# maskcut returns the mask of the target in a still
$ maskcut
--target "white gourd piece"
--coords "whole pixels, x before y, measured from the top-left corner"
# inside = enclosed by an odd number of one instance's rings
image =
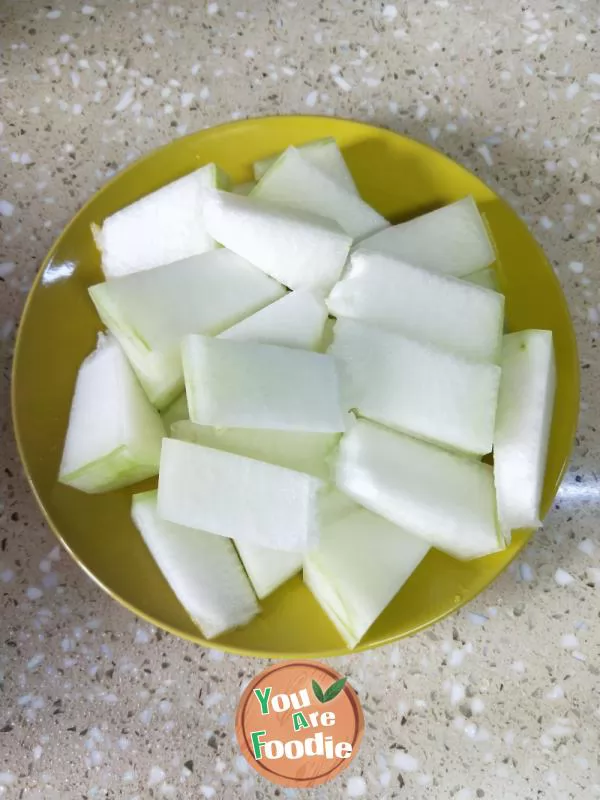
[[[289,552],[267,548],[247,542],[236,540],[235,544],[247,574],[259,599],[263,599],[300,571],[303,561],[303,553]]]
[[[162,437],[166,434],[160,417],[145,395],[117,342],[113,339],[100,335],[97,349],[84,360],[78,372],[59,474],[59,482],[89,493],[99,493],[127,486],[157,474]]]
[[[303,552],[317,545],[319,536],[319,497],[325,483],[316,477],[235,454],[173,439],[164,439],[161,454],[158,493],[158,507],[160,515],[171,522],[265,547],[293,552]]]
[[[290,147],[284,152],[270,169],[266,172],[250,195],[251,199],[260,199],[283,207],[316,214],[327,219],[334,220],[353,239],[361,238],[389,226],[388,221],[354,193],[349,192],[318,167],[311,163],[295,147]]]
[[[228,178],[215,164],[208,164],[189,174],[182,177],[142,198],[105,219],[101,228],[94,227],[93,232],[102,257],[102,269],[107,279],[149,269],[203,253],[216,247],[215,241],[207,232],[203,223],[202,209],[207,189],[224,188],[228,185]]]
[[[309,350],[317,350],[322,340],[324,327],[328,313],[323,299],[309,292],[298,290],[284,296],[220,334],[218,338],[239,341],[251,341]]]
[[[504,531],[522,528],[537,528],[540,524],[540,506],[555,396],[556,374],[552,332],[545,330],[528,330],[508,334],[503,338],[502,369],[496,424],[494,450],[494,465],[499,517]]]
[[[221,244],[246,259],[264,272],[291,289],[304,289],[325,295],[339,278],[353,240],[335,222],[323,218],[313,213],[297,211],[250,197],[237,196],[231,193],[215,191],[211,193],[204,206],[204,218],[207,230]]]
[[[229,630],[248,623],[260,610],[254,593],[233,544],[229,539],[168,522],[159,516],[157,508],[157,491],[151,491],[133,495],[131,513],[133,522],[140,533],[153,558],[179,601],[207,639],[213,639]]]
[[[341,440],[336,467],[336,484],[341,491],[351,496],[355,501],[437,548],[459,559],[477,558],[503,549],[504,542],[499,532],[496,513],[496,502],[492,467],[472,458],[454,453],[364,420],[359,420]]]
[[[445,350],[349,319],[339,318],[335,326],[333,343],[328,350],[338,361],[344,408],[357,410],[360,415],[400,431],[455,449],[478,455],[489,453],[492,449],[496,408],[501,368],[494,364],[473,362]]]
[[[409,265],[384,254],[359,250],[352,255],[350,266],[343,278],[333,289],[327,300],[330,313],[337,317],[347,317],[387,329],[475,360],[497,362],[500,356],[504,310],[504,296],[462,280]]]
[[[495,260],[494,247],[485,224],[473,198],[469,196],[408,221],[388,228],[362,241],[359,248],[382,252],[416,266],[433,271],[461,277],[490,266]]]
[[[358,509],[326,526],[322,531],[319,547],[305,555],[303,575],[305,582],[348,646],[352,648],[356,646],[424,558],[429,549],[428,543],[406,532],[382,517],[362,508]]]
[[[190,419],[197,424],[221,427],[254,428],[322,433],[336,433],[344,430],[345,422],[341,407],[336,363],[333,356],[273,345],[240,342],[202,336],[191,335],[182,339],[182,357]]]
[[[342,154],[334,138],[328,137],[297,146],[297,149],[305,160],[317,167],[347,191],[358,195],[358,191]],[[253,168],[256,181],[259,181],[276,162],[281,155],[280,152],[270,157],[254,162]]]
[[[200,425],[184,420],[171,424],[170,433],[173,438],[237,454],[302,472],[324,479],[329,479],[331,470],[328,460],[339,442],[340,434],[316,433],[246,428],[220,428]]]
[[[223,248],[153,269],[118,278],[90,287],[89,293],[101,319],[122,346],[150,399],[157,407],[164,408],[182,392],[183,383],[179,340],[188,333],[217,334],[284,295],[285,291],[280,284],[232,252]]]

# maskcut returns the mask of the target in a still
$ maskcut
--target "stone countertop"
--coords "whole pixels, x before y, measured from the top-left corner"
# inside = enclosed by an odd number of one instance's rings
[[[361,692],[367,728],[359,756],[333,784],[306,794],[324,798],[582,799],[600,796],[600,545],[598,529],[599,360],[600,86],[600,10],[596,2],[405,0],[396,3],[300,0],[281,2],[140,2],[4,0],[0,8],[1,77],[0,168],[0,343],[2,360],[0,514],[0,616],[0,797],[51,800],[58,798],[270,798],[295,794],[266,784],[247,767],[233,739],[234,712],[241,688],[265,663],[203,649],[156,630],[110,600],[63,552],[42,520],[15,455],[8,409],[9,370],[15,330],[27,291],[46,250],[77,208],[125,163],[185,132],[248,115],[300,112],[346,116],[385,126],[432,144],[476,172],[502,194],[525,219],[551,259],[567,295],[579,339],[583,383],[579,434],[571,466],[546,525],[515,565],[463,611],[410,640],[333,662]]]

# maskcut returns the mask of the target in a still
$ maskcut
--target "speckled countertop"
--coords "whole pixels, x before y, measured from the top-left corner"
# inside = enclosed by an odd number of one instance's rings
[[[545,526],[519,561],[463,612],[406,642],[332,662],[350,677],[363,699],[367,728],[360,755],[335,783],[308,794],[323,797],[471,799],[600,798],[600,551],[598,503],[600,360],[596,352],[600,315],[600,8],[597,1],[402,0],[396,3],[295,1],[141,2],[4,0],[0,6],[0,348],[2,363],[0,513],[0,796],[41,800],[88,798],[268,798],[295,794],[267,784],[250,771],[233,740],[233,714],[242,687],[264,662],[204,650],[151,628],[105,596],[62,551],[43,522],[20,470],[9,421],[8,394],[12,345],[19,314],[36,269],[54,238],[82,202],[125,163],[183,133],[247,115],[299,112],[343,115],[384,125],[435,145],[497,187],[528,223],[552,261],[567,294],[579,338],[583,383],[580,428],[572,466]]]

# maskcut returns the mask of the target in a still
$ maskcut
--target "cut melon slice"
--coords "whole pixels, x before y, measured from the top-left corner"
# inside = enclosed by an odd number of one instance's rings
[[[303,561],[303,553],[281,551],[263,547],[246,542],[235,541],[235,545],[254,589],[259,599],[265,598],[301,570]]]
[[[304,159],[319,169],[344,189],[349,192],[358,195],[358,191],[342,154],[333,138],[329,137],[298,145],[297,149]],[[276,162],[283,153],[280,152],[270,157],[254,162],[253,168],[256,181],[259,181]]]
[[[331,470],[328,459],[339,442],[340,434],[309,433],[305,432],[240,428],[217,428],[195,424],[189,421],[179,421],[172,424],[170,429],[172,438],[234,453],[316,476],[325,479],[329,479]]]
[[[309,350],[317,350],[322,340],[324,326],[328,313],[324,301],[309,292],[298,290],[289,293],[280,299],[238,323],[218,336],[222,339],[259,342]]]
[[[528,330],[505,335],[503,343],[502,370],[494,445],[494,462],[499,518],[504,531],[520,528],[534,528],[540,525],[540,505],[554,402],[556,377],[552,332],[545,330]]]
[[[165,434],[161,419],[146,397],[117,342],[113,339],[100,335],[97,349],[83,361],[78,373],[59,474],[59,482],[89,493],[98,493],[127,486],[157,474],[162,438]]]
[[[319,547],[305,556],[303,573],[305,582],[350,648],[355,647],[423,559],[429,549],[429,544],[399,528],[382,517],[363,509],[357,510],[325,527],[322,531]]]
[[[362,241],[359,247],[385,253],[413,265],[433,271],[461,277],[491,265],[495,259],[495,252],[485,224],[473,198],[469,196],[463,199],[411,220],[388,228]]]
[[[204,207],[204,218],[207,229],[215,239],[291,289],[306,289],[324,293],[330,290],[339,277],[346,260],[352,241],[334,221],[324,219],[313,213],[295,211],[251,198],[216,191],[211,194]]]
[[[256,598],[231,541],[225,538],[168,522],[160,517],[157,510],[157,491],[151,491],[134,495],[132,499],[132,520],[139,531],[153,558],[179,601],[206,638],[211,639],[233,628],[246,624],[260,611]]]
[[[251,199],[259,199],[288,208],[313,213],[336,222],[353,239],[361,238],[389,226],[388,221],[355,194],[348,191],[324,172],[302,156],[296,148],[290,147],[280,156],[272,167],[266,172],[250,195]]]
[[[216,244],[205,228],[202,217],[202,210],[206,189],[228,187],[228,178],[215,164],[209,164],[153,192],[105,219],[100,230],[94,229],[96,243],[101,252],[103,271],[107,279],[149,269],[193,256],[215,248]]]
[[[318,513],[319,496],[324,483],[316,477],[238,455],[173,439],[164,439],[161,454],[158,495],[159,515],[172,522],[245,542],[283,551],[301,552],[316,546],[319,534]]]
[[[432,346],[349,319],[340,318],[335,325],[333,345],[328,350],[338,361],[344,409],[357,409],[359,414],[395,429],[456,449],[479,455],[491,453],[501,368],[494,364],[473,362]]]
[[[334,287],[327,301],[328,308],[334,316],[353,318],[385,328],[476,360],[497,362],[500,355],[504,306],[503,295],[452,277],[434,273],[402,262],[383,254],[359,250],[352,255],[350,268],[344,278]]]
[[[503,549],[504,543],[498,531],[494,482],[491,466],[469,457],[452,453],[436,446],[384,428],[360,419],[342,439],[336,469],[336,483],[339,489],[352,497],[360,504],[441,550],[459,559],[471,559]]]
[[[327,433],[341,432],[346,427],[341,409],[336,364],[332,356],[272,345],[230,341],[201,336],[191,335],[182,340],[183,366],[190,418],[194,422],[202,425]]]
[[[244,183],[238,184],[234,186],[231,191],[235,194],[245,196],[249,195],[256,185],[256,181],[249,181]]]
[[[217,334],[266,305],[283,296],[284,290],[282,286],[231,251],[220,249],[215,251],[150,270],[118,278],[90,287],[89,292],[101,319],[120,342],[150,399],[158,407],[164,407],[179,395],[184,387],[179,344],[183,335],[191,333]]]
[[[489,267],[482,270],[477,271],[464,276],[464,280],[487,289],[498,292],[500,291],[498,279],[496,271],[493,267]]]
[[[184,391],[180,396],[169,405],[161,414],[163,424],[167,433],[171,431],[173,424],[174,424],[180,421],[185,421],[189,420],[189,414],[186,395]]]

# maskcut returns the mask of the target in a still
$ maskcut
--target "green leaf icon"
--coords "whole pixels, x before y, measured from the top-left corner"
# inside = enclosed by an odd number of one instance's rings
[[[326,691],[324,695],[324,703],[328,702],[334,699],[342,690],[348,678],[343,677],[332,684]]]
[[[316,698],[322,703],[326,702],[325,701],[323,692],[317,681],[313,679],[312,682],[312,687]]]

